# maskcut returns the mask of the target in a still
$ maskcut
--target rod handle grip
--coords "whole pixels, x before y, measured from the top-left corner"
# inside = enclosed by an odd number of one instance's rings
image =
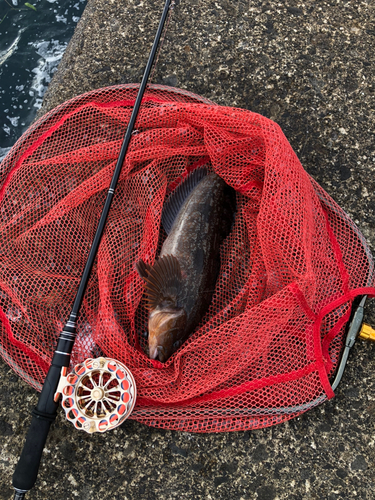
[[[30,490],[35,484],[37,477],[43,450],[53,418],[47,418],[39,416],[33,413],[32,420],[27,434],[26,439],[20,458],[13,475],[13,487],[20,490]]]

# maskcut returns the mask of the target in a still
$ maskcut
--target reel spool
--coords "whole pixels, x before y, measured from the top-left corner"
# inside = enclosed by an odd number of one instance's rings
[[[107,431],[115,428],[128,418],[134,407],[136,399],[136,386],[134,378],[126,366],[119,361],[109,358],[100,357],[95,359],[90,358],[75,366],[74,370],[66,376],[62,374],[57,392],[62,394],[61,403],[67,418],[78,429],[90,433]]]

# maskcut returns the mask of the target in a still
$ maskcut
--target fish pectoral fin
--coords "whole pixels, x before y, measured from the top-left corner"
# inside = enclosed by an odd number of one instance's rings
[[[163,303],[167,303],[172,306],[177,307],[178,298],[181,294],[182,290],[182,284],[183,280],[180,265],[178,259],[172,255],[168,255],[160,258],[156,261],[154,265],[147,268],[147,277],[145,277],[148,304],[150,309],[152,310]]]
[[[148,274],[148,272],[151,267],[150,265],[145,263],[141,258],[135,265],[138,273],[142,279],[143,279],[147,278]]]
[[[207,169],[204,167],[198,167],[185,178],[169,196],[163,207],[161,222],[167,234],[169,234],[173,224],[183,204],[193,190],[198,184],[207,174]]]

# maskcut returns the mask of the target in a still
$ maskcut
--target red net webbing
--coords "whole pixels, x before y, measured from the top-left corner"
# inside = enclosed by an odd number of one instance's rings
[[[71,364],[104,354],[125,363],[136,378],[138,397],[132,418],[152,426],[199,432],[251,429],[267,426],[289,419],[333,396],[329,381],[339,363],[345,330],[354,296],[375,293],[373,260],[364,238],[343,210],[307,175],[277,123],[249,111],[219,106],[196,95],[170,87],[150,86],[146,92],[87,291],[78,323],[78,333]],[[96,90],[73,99],[46,114],[23,135],[0,166],[0,352],[5,361],[32,386],[40,390],[62,328],[68,318],[95,231],[137,91],[138,85],[125,85]],[[144,351],[148,315],[143,297],[144,286],[133,265],[140,259],[152,263],[166,235],[160,227],[161,210],[166,196],[186,173],[204,163],[237,190],[237,211],[232,231],[222,246],[221,268],[212,303],[199,328],[165,364],[149,359]]]

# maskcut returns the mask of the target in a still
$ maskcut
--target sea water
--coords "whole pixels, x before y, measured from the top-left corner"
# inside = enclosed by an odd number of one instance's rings
[[[87,0],[31,0],[26,3],[22,0],[0,0],[0,162],[13,145],[34,119],[37,112],[41,105],[43,96],[52,77],[55,72],[85,6]]]

